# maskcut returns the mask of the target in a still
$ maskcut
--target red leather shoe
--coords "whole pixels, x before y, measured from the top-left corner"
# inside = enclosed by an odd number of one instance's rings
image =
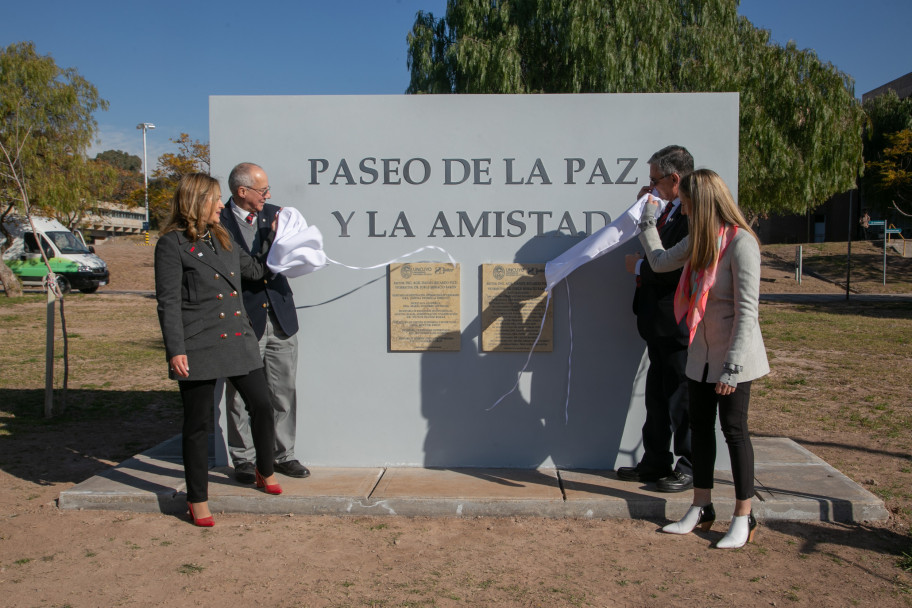
[[[197,518],[194,513],[192,504],[188,501],[187,505],[192,519],[194,524],[199,527],[214,527],[214,520],[211,515],[206,517],[201,518]]]
[[[258,488],[263,488],[267,494],[278,495],[283,492],[281,485],[277,484],[267,484],[265,480],[258,470],[255,470],[256,486]]]

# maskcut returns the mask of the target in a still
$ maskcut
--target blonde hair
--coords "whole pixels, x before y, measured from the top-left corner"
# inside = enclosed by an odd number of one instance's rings
[[[221,193],[218,181],[208,175],[202,173],[184,174],[172,198],[170,216],[161,232],[163,234],[176,230],[184,232],[190,241],[197,241],[207,232],[211,231],[212,235],[217,238],[224,249],[231,250],[231,238],[227,231],[219,224],[209,224],[208,220]]]
[[[719,254],[718,238],[720,225],[733,225],[750,233],[755,239],[759,240],[735,202],[730,190],[718,174],[708,169],[699,169],[683,177],[679,186],[680,194],[691,201],[688,219],[689,223],[689,244],[687,252],[691,267],[695,270],[706,269],[715,264]]]

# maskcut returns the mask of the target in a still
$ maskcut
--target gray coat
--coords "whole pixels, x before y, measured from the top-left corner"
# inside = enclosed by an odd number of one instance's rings
[[[760,274],[761,263],[759,246],[755,238],[747,231],[739,230],[719,260],[715,283],[709,290],[705,313],[689,346],[686,373],[688,378],[699,381],[703,379],[704,368],[708,363],[706,382],[715,383],[719,381],[732,385],[762,377],[770,372],[758,318]],[[639,239],[644,246],[650,265],[657,271],[667,271],[684,266],[689,236],[667,251],[662,246],[655,228],[654,206],[647,205],[643,214]],[[739,374],[731,375],[722,372],[724,363],[743,367]]]
[[[177,380],[202,380],[243,375],[263,366],[256,338],[243,305],[241,294],[241,248],[236,244],[227,252],[214,238],[215,252],[202,241],[190,242],[183,232],[171,231],[162,236],[156,245],[154,261],[157,307],[168,362],[175,356],[183,354],[188,357],[189,378],[180,378],[169,372],[171,378]],[[245,255],[244,274],[264,274],[263,266]]]

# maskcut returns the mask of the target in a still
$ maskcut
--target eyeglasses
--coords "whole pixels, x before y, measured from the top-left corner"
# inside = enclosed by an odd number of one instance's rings
[[[655,186],[662,180],[672,174],[666,174],[658,178],[656,178],[650,177],[650,185]]]
[[[271,188],[270,186],[266,186],[265,188],[261,188],[259,189],[246,186],[242,186],[247,189],[254,191],[258,193],[262,196],[264,197],[269,193]]]

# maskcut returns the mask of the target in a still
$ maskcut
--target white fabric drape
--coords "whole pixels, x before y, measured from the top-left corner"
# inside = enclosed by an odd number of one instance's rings
[[[631,239],[639,233],[638,225],[644,205],[648,199],[649,193],[639,199],[618,218],[606,226],[575,245],[553,260],[547,262],[545,271],[546,279],[546,289],[549,293],[556,284],[582,265],[600,257]],[[656,199],[661,201],[663,210],[666,202],[661,199]],[[655,199],[657,193],[651,192]],[[657,210],[657,216],[662,212]]]
[[[323,250],[323,237],[317,226],[309,226],[299,211],[291,207],[283,207],[280,211],[276,237],[267,257],[267,266],[273,273],[281,273],[290,278],[305,275],[325,267],[327,263],[327,257]]]

